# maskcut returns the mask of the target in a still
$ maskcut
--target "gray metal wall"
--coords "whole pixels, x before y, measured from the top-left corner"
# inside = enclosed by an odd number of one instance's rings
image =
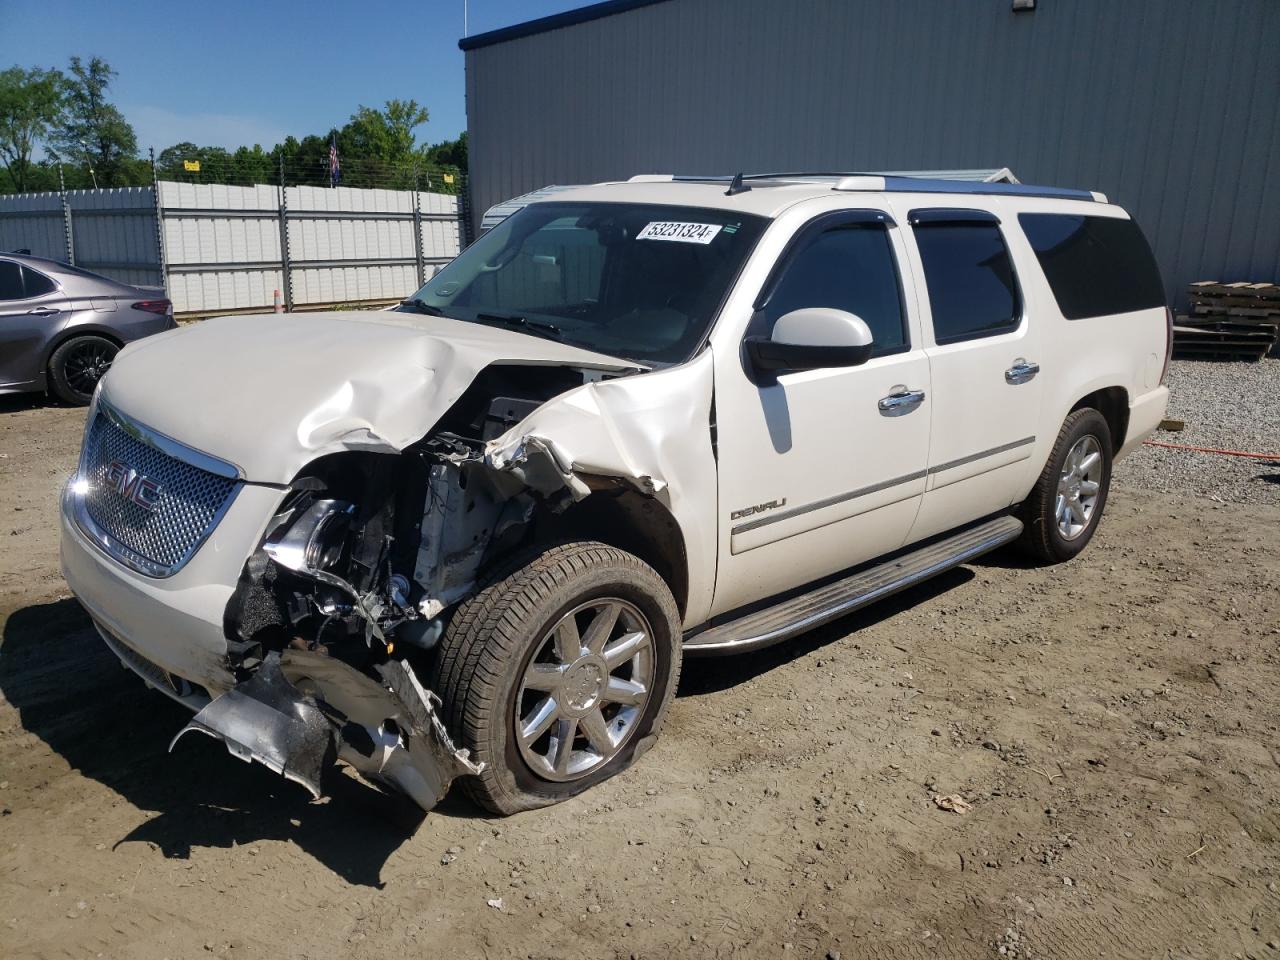
[[[1172,295],[1194,279],[1280,280],[1280,1],[1263,0],[1040,0],[1034,12],[1013,14],[1009,0],[673,0],[466,52],[473,217],[494,203],[544,185],[622,178],[641,172],[715,173],[799,169],[870,170],[1009,166],[1022,181],[1100,190],[1132,212],[1151,238]]]
[[[126,283],[155,287],[165,283],[158,254],[154,193],[150,186],[57,192],[0,196],[0,252],[26,248],[34,255],[67,261],[70,246],[76,265]]]

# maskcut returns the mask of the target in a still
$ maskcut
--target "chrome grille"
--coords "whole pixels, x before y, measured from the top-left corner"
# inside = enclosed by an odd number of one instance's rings
[[[154,576],[168,576],[180,568],[202,543],[232,499],[237,485],[236,480],[208,471],[169,454],[141,438],[147,436],[143,429],[131,430],[128,422],[99,408],[86,434],[79,479],[85,481],[79,515],[96,529],[88,530],[109,553],[141,572]],[[122,476],[131,480],[140,476],[155,485],[148,504],[120,489]]]

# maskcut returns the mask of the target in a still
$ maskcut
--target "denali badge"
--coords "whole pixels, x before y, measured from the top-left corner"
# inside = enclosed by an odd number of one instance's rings
[[[106,473],[106,481],[114,490],[127,500],[149,511],[154,509],[159,502],[162,490],[158,483],[117,459],[109,462]]]
[[[731,513],[731,520],[735,521],[759,513],[785,506],[786,502],[786,497],[763,503],[753,506],[736,510]]]

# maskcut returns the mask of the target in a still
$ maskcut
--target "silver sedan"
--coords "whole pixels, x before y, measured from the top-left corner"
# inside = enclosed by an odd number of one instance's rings
[[[123,344],[176,327],[171,305],[162,288],[130,286],[60,262],[23,255],[0,254],[0,394],[47,390],[69,404],[88,404],[97,384]]]

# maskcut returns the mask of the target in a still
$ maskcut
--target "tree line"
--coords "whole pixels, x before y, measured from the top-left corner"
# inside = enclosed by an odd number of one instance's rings
[[[121,111],[109,99],[109,88],[117,73],[103,59],[72,56],[67,70],[16,66],[0,71],[0,193],[58,190],[62,181],[68,189],[150,185],[153,175],[150,158],[140,155],[136,134]],[[290,137],[266,150],[260,143],[234,149],[183,142],[163,148],[155,157],[158,179],[212,183],[279,184],[282,174],[287,185],[330,185],[330,142],[336,143],[340,165],[340,185],[457,192],[468,165],[466,132],[457,139],[429,145],[418,143],[415,130],[428,120],[428,110],[413,100],[390,100],[377,108],[360,105],[345,124],[324,134]]]

